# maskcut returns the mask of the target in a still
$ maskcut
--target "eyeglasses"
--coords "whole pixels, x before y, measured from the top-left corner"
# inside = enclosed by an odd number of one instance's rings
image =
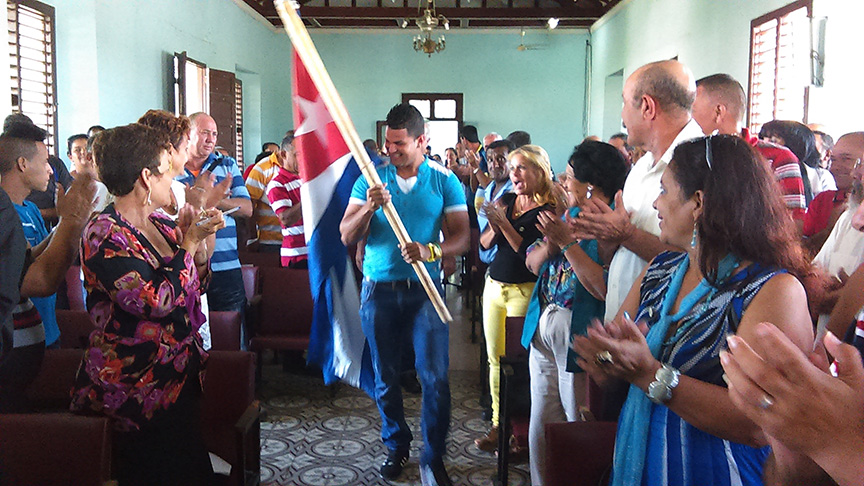
[[[709,170],[713,170],[712,163],[712,150],[711,141],[713,134],[705,138],[706,147],[705,152],[706,150],[705,156],[707,164]]]

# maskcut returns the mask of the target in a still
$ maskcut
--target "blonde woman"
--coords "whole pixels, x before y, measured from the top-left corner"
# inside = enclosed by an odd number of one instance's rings
[[[490,453],[497,448],[500,403],[499,396],[499,380],[500,356],[504,354],[505,342],[504,326],[506,318],[524,316],[537,278],[525,265],[526,248],[542,236],[538,228],[538,217],[543,211],[557,212],[559,204],[554,196],[549,157],[544,149],[535,145],[525,145],[509,154],[508,163],[513,192],[504,195],[493,204],[487,203],[481,206],[490,224],[480,237],[480,244],[485,250],[497,245],[497,252],[489,267],[483,294],[483,318],[489,368],[490,392],[492,397],[492,429],[483,437],[474,441],[477,447]]]

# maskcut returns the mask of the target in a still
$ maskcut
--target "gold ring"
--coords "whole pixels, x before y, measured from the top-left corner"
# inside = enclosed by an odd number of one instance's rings
[[[614,362],[613,358],[610,351],[605,350],[600,352],[595,355],[595,362],[599,365],[609,364],[613,364]]]

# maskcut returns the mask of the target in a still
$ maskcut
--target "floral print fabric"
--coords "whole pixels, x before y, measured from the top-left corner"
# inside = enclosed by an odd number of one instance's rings
[[[111,205],[94,218],[85,228],[81,246],[82,268],[88,293],[87,306],[96,326],[77,374],[71,407],[74,412],[102,414],[116,419],[116,428],[122,431],[137,430],[172,406],[187,383],[200,389],[206,356],[198,330],[205,319],[200,307],[201,286],[192,255],[179,247],[181,233],[168,217],[154,212],[149,219],[176,253],[164,259],[140,231],[119,215]]]

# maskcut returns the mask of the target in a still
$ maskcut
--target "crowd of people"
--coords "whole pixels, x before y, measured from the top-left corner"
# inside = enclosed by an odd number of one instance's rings
[[[430,155],[424,117],[410,104],[395,105],[387,115],[384,147],[366,142],[382,184],[357,179],[339,229],[345,245],[357,245],[361,277],[360,316],[375,373],[374,396],[381,418],[381,438],[388,451],[378,473],[387,480],[399,478],[409,458],[412,435],[402,406],[402,373],[413,364],[422,391],[420,476],[424,485],[451,485],[444,463],[450,418],[449,333],[411,267],[424,264],[431,276],[453,271],[453,259],[475,250],[466,260],[484,269],[482,313],[491,400],[489,433],[474,440],[479,449],[493,453],[501,442],[499,377],[507,317],[524,317],[522,344],[528,351],[531,407],[528,445],[531,485],[545,484],[547,455],[569,452],[545,450],[544,424],[582,419],[589,380],[604,388],[604,417],[617,417],[618,428],[611,482],[616,485],[859,484],[864,476],[864,234],[864,131],[845,134],[834,141],[824,127],[779,120],[762,125],[758,138],[742,127],[747,98],[739,82],[724,73],[696,79],[687,67],[675,60],[640,66],[624,83],[622,118],[628,134],[614,134],[607,143],[591,136],[575,147],[563,173],[555,176],[549,155],[523,131],[483,137],[469,124],[440,161]],[[279,143],[268,143],[244,175],[233,158],[218,151],[216,122],[204,112],[186,117],[151,109],[133,124],[106,129],[96,126],[67,140],[72,173],[47,153],[46,132],[21,115],[7,117],[0,140],[0,414],[27,411],[24,391],[38,373],[45,349],[58,346],[55,294],[70,265],[80,264],[89,313],[96,325],[75,380],[70,408],[76,413],[108,416],[115,424],[116,475],[120,484],[210,484],[213,473],[201,435],[199,403],[208,347],[207,310],[245,311],[239,249],[278,254],[284,267],[307,268],[298,159],[293,131]],[[413,241],[399,244],[382,207],[395,207]]]

